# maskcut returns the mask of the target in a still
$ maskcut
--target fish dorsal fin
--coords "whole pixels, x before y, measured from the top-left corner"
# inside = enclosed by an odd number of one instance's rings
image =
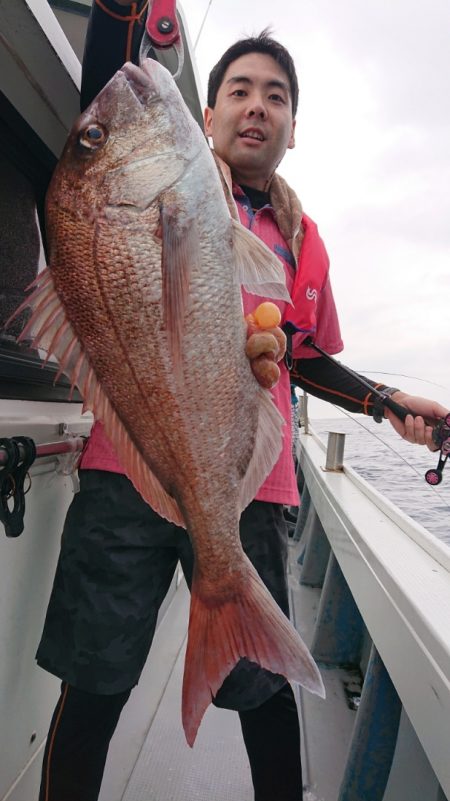
[[[182,176],[186,167],[186,161],[182,156],[175,153],[168,153],[146,158],[138,159],[129,164],[110,171],[105,178],[103,185],[107,190],[108,202],[112,206],[123,205],[134,206],[138,208],[146,208],[157,198],[160,193],[168,188]]]
[[[241,483],[240,492],[240,511],[244,510],[255,497],[263,482],[275,465],[282,451],[284,418],[276,407],[270,391],[259,387],[260,399],[258,423],[254,450],[245,475]]]
[[[292,302],[286,286],[284,267],[281,262],[262,241],[249,231],[239,222],[232,220],[233,234],[233,246],[236,269],[236,278],[248,292],[266,297],[270,297]]]
[[[86,355],[67,318],[63,307],[55,290],[49,268],[41,272],[30,287],[33,291],[15,313],[14,318],[25,309],[31,306],[33,313],[19,337],[19,341],[32,337],[32,347],[41,348],[47,352],[47,360],[53,355],[58,360],[59,370],[55,380],[64,372],[71,382],[71,392],[77,386],[83,399],[83,412],[88,410],[93,412],[95,419],[102,422],[106,433],[118,455],[125,472],[145,501],[159,514],[177,525],[185,526],[182,515],[175,500],[168,495],[137,449],[97,379]]]
[[[196,221],[190,218],[180,223],[180,216],[169,207],[161,206],[162,254],[163,306],[164,323],[168,340],[169,351],[171,355],[174,369],[176,375],[181,373],[181,358],[185,316],[188,309],[189,297],[189,285],[192,265],[198,264],[199,258],[199,240]]]

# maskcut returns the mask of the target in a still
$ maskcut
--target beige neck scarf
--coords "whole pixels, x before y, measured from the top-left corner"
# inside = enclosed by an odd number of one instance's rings
[[[282,177],[275,173],[270,181],[269,188],[270,200],[280,232],[290,248],[296,260],[298,260],[303,233],[301,224],[302,212],[302,206],[296,194]],[[217,165],[228,207],[233,218],[239,220],[239,216],[233,196],[231,171],[228,165],[212,151]]]

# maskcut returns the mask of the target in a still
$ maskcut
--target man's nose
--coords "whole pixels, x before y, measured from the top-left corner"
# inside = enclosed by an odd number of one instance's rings
[[[265,119],[267,116],[267,110],[264,102],[261,97],[256,97],[251,100],[248,106],[247,111],[247,116],[252,117],[254,116],[260,119]]]

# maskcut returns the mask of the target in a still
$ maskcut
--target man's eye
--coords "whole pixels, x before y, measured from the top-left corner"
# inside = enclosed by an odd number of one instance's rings
[[[235,95],[233,96],[244,97],[246,94],[245,90],[241,89],[237,89],[231,94]]]
[[[269,96],[269,99],[274,100],[277,102],[285,103],[285,98],[277,94],[273,94]]]

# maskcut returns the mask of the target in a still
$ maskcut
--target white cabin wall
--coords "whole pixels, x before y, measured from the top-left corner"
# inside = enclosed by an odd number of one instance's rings
[[[65,514],[73,495],[72,478],[56,474],[56,462],[48,461],[31,469],[32,485],[26,497],[25,530],[18,538],[7,538],[0,525],[0,799],[31,801],[36,793],[28,794],[23,785],[18,795],[9,792],[23,772],[27,773],[32,767],[30,762],[40,749],[46,736],[50,719],[59,691],[59,681],[36,666],[34,658],[41,632],[59,550],[59,543]],[[33,437],[37,443],[58,440],[61,423],[65,422],[87,432],[90,421],[80,423],[81,406],[77,404],[50,404],[13,401],[0,401],[1,434],[5,437],[21,434]],[[29,778],[22,777],[19,786]]]
[[[83,57],[84,47],[88,18],[54,7],[53,12],[56,17],[81,64]],[[86,4],[88,9],[90,7]]]

